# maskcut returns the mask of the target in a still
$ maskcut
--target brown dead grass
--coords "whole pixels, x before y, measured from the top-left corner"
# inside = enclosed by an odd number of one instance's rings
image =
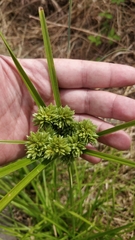
[[[135,16],[135,5],[134,1],[126,1],[126,3],[118,5],[114,4],[110,4],[111,0],[98,1],[96,0],[74,0],[73,3],[72,14],[71,37],[71,45],[70,58],[75,58],[92,60],[103,59],[104,61],[128,64],[135,66],[135,32],[134,28]],[[41,32],[38,17],[38,7],[42,5],[45,9],[51,41],[53,48],[54,57],[67,57],[67,40],[68,18],[68,0],[52,0],[48,1],[42,0],[15,0],[6,1],[1,1],[0,15],[1,21],[0,25],[3,33],[6,37],[18,57],[32,57],[36,58],[44,56]],[[106,33],[104,33],[103,27],[106,23],[108,30],[114,28],[117,35],[120,35],[120,41],[114,41],[110,44]],[[101,45],[97,47],[88,40],[88,35],[96,36],[100,36],[102,41]],[[107,22],[107,18],[98,15],[105,12],[108,12],[112,14],[113,18]],[[2,44],[0,47],[0,52],[3,54],[7,54]]]
[[[74,0],[73,2],[71,28],[71,45],[70,54],[67,53],[67,42],[68,36],[67,32],[68,28],[68,0],[0,0],[0,28],[14,51],[17,57],[26,58],[39,58],[44,57],[43,44],[39,20],[38,17],[38,7],[42,5],[45,10],[53,51],[54,57],[63,58],[67,57],[89,60],[99,60],[130,65],[135,67],[135,0],[128,0],[124,3],[119,5],[111,4],[111,0],[101,0],[103,1],[95,0]],[[114,223],[115,227],[126,223],[129,218],[128,213],[130,210],[134,200],[134,194],[132,191],[128,192],[126,196],[120,196],[117,204],[118,204],[125,199],[124,205],[125,204],[127,208],[126,214],[124,211],[124,216],[115,216]],[[123,166],[120,173],[120,184],[125,184],[131,180],[134,176],[134,170]],[[104,31],[104,25],[106,24],[108,31],[113,28],[115,29],[115,33],[120,36],[120,40],[118,41],[113,40],[111,44],[110,43],[107,34],[109,33]],[[119,90],[113,89],[116,92],[134,98],[134,94],[135,90],[133,86],[127,88],[123,88]],[[135,158],[135,150],[134,146],[135,140],[134,128],[130,128],[130,134],[133,138],[133,142],[130,152],[126,153],[129,158]],[[102,43],[100,46],[96,46],[88,40],[88,35],[96,36],[100,36]],[[108,12],[112,14],[113,18],[109,21],[104,17],[102,17],[98,14]],[[0,54],[8,54],[3,44],[0,39]],[[134,233],[132,233],[129,238],[127,235],[124,239],[130,239]],[[123,179],[123,175],[126,176],[126,181]]]

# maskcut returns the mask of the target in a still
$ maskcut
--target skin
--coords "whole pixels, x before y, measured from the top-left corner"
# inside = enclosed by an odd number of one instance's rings
[[[112,125],[101,120],[101,118],[105,118],[118,119],[124,121],[129,121],[135,119],[135,100],[129,98],[105,91],[101,88],[122,87],[135,84],[135,68],[128,66],[108,63],[104,63],[88,61],[63,59],[55,59],[55,65],[60,91],[62,105],[68,105],[75,110],[75,116],[79,121],[85,118],[91,119],[93,123],[97,125],[97,131],[101,131],[112,127]],[[26,135],[29,135],[30,131],[34,131],[37,129],[33,126],[32,119],[32,114],[38,109],[23,83],[10,57],[4,56],[0,56],[0,139],[5,140],[26,140]],[[43,99],[47,105],[53,101],[53,97],[49,80],[47,65],[46,60],[42,59],[21,59],[20,62],[22,66],[38,90]],[[25,149],[24,145],[0,144],[0,164],[2,165],[19,158],[25,156]],[[131,139],[123,130],[100,138],[99,141],[120,150],[125,150],[130,148]],[[100,159],[84,155],[83,158],[93,163],[98,163]],[[94,147],[88,146],[89,149]]]

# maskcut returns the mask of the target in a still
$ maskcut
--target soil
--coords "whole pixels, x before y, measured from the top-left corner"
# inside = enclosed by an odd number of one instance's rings
[[[16,238],[8,235],[2,234],[0,232],[0,239],[3,240],[16,240]]]

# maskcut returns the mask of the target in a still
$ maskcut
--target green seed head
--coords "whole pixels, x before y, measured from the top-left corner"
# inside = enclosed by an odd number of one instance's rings
[[[96,130],[96,126],[89,120],[84,120],[80,122],[75,121],[73,116],[74,112],[68,106],[62,107],[58,107],[51,104],[47,107],[40,107],[37,113],[34,114],[34,120],[35,125],[38,125],[38,130],[36,133],[32,132],[30,134],[27,138],[26,146],[27,150],[27,157],[33,159],[37,159],[48,160],[52,161],[53,159],[58,158],[65,162],[70,163],[76,158],[80,157],[83,153],[88,143],[95,144],[97,137]]]

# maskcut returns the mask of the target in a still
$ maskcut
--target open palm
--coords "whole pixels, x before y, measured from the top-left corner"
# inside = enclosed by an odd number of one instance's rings
[[[104,130],[113,126],[105,122],[101,118],[112,118],[124,121],[129,121],[135,118],[135,101],[126,97],[103,91],[100,88],[117,87],[127,86],[135,84],[135,69],[127,66],[114,64],[92,62],[79,60],[55,59],[55,64],[60,90],[62,105],[68,105],[75,110],[75,115],[78,120],[82,120],[84,118],[90,118],[98,127],[98,131]],[[32,119],[32,114],[38,109],[23,83],[10,57],[1,56],[0,59],[0,139],[5,140],[25,140],[30,131],[34,131],[37,129],[33,126]],[[42,59],[21,59],[20,62],[26,72],[32,81],[47,105],[53,101],[53,97],[49,79],[46,60]],[[0,164],[4,164],[8,162],[16,159],[25,155],[25,149],[24,145],[2,144],[0,146]],[[98,140],[106,144],[121,150],[128,149],[130,145],[130,139],[127,134],[121,131],[108,135],[101,138]],[[100,160],[93,157],[84,156],[86,159],[92,162],[97,162]]]

